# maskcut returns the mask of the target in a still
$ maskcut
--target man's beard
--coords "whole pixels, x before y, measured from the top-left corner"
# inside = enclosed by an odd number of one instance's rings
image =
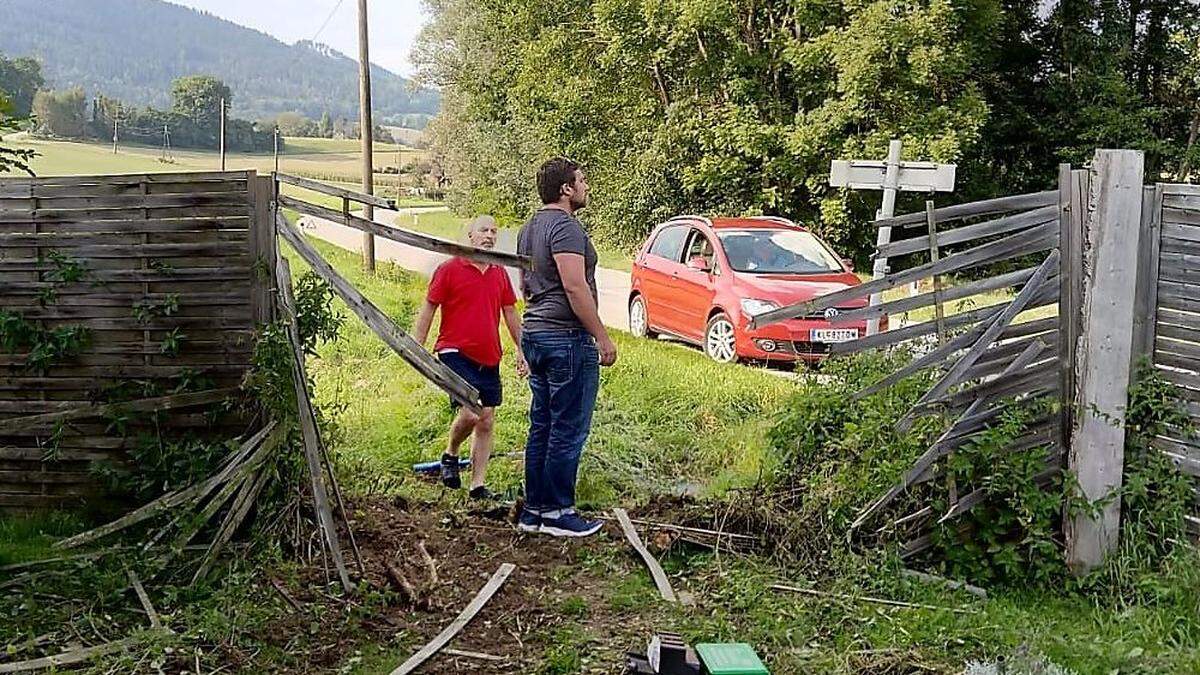
[[[588,201],[586,197],[581,200],[577,201],[573,195],[570,199],[570,203],[574,211],[578,211],[584,209],[587,205]]]

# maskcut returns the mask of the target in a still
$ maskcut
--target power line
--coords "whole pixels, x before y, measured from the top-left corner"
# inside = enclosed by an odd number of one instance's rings
[[[330,22],[342,4],[343,0],[338,0],[338,1],[330,12],[329,14],[313,36],[310,41],[315,42],[317,38]]]

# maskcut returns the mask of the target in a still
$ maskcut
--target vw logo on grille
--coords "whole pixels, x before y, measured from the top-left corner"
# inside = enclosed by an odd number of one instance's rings
[[[840,315],[840,311],[836,307],[831,307],[824,310],[824,318],[827,320],[832,320]]]

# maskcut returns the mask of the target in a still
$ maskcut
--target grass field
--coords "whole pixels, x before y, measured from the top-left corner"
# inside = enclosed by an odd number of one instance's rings
[[[172,150],[172,162],[161,161],[162,150],[158,147],[129,145],[119,145],[117,153],[113,154],[111,142],[54,141],[14,134],[5,142],[15,148],[34,149],[38,154],[31,163],[31,168],[37,175],[56,175],[164,171],[215,170],[220,168],[219,153],[214,150]],[[358,141],[350,140],[306,138],[287,138],[280,159],[280,170],[325,180],[355,183],[361,180],[361,162]],[[254,169],[263,174],[274,170],[273,153],[230,153],[226,155],[226,168],[231,170]],[[396,165],[398,155],[401,164],[408,164],[424,155],[424,151],[402,148],[399,153],[394,145],[374,144],[374,165],[377,170]],[[377,185],[395,185],[393,176],[377,174],[375,178]]]

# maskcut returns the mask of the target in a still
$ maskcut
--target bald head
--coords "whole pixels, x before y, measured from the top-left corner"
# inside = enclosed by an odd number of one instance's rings
[[[476,217],[468,226],[468,239],[472,245],[480,248],[493,249],[496,243],[498,232],[498,226],[495,220],[492,216],[484,214]]]

